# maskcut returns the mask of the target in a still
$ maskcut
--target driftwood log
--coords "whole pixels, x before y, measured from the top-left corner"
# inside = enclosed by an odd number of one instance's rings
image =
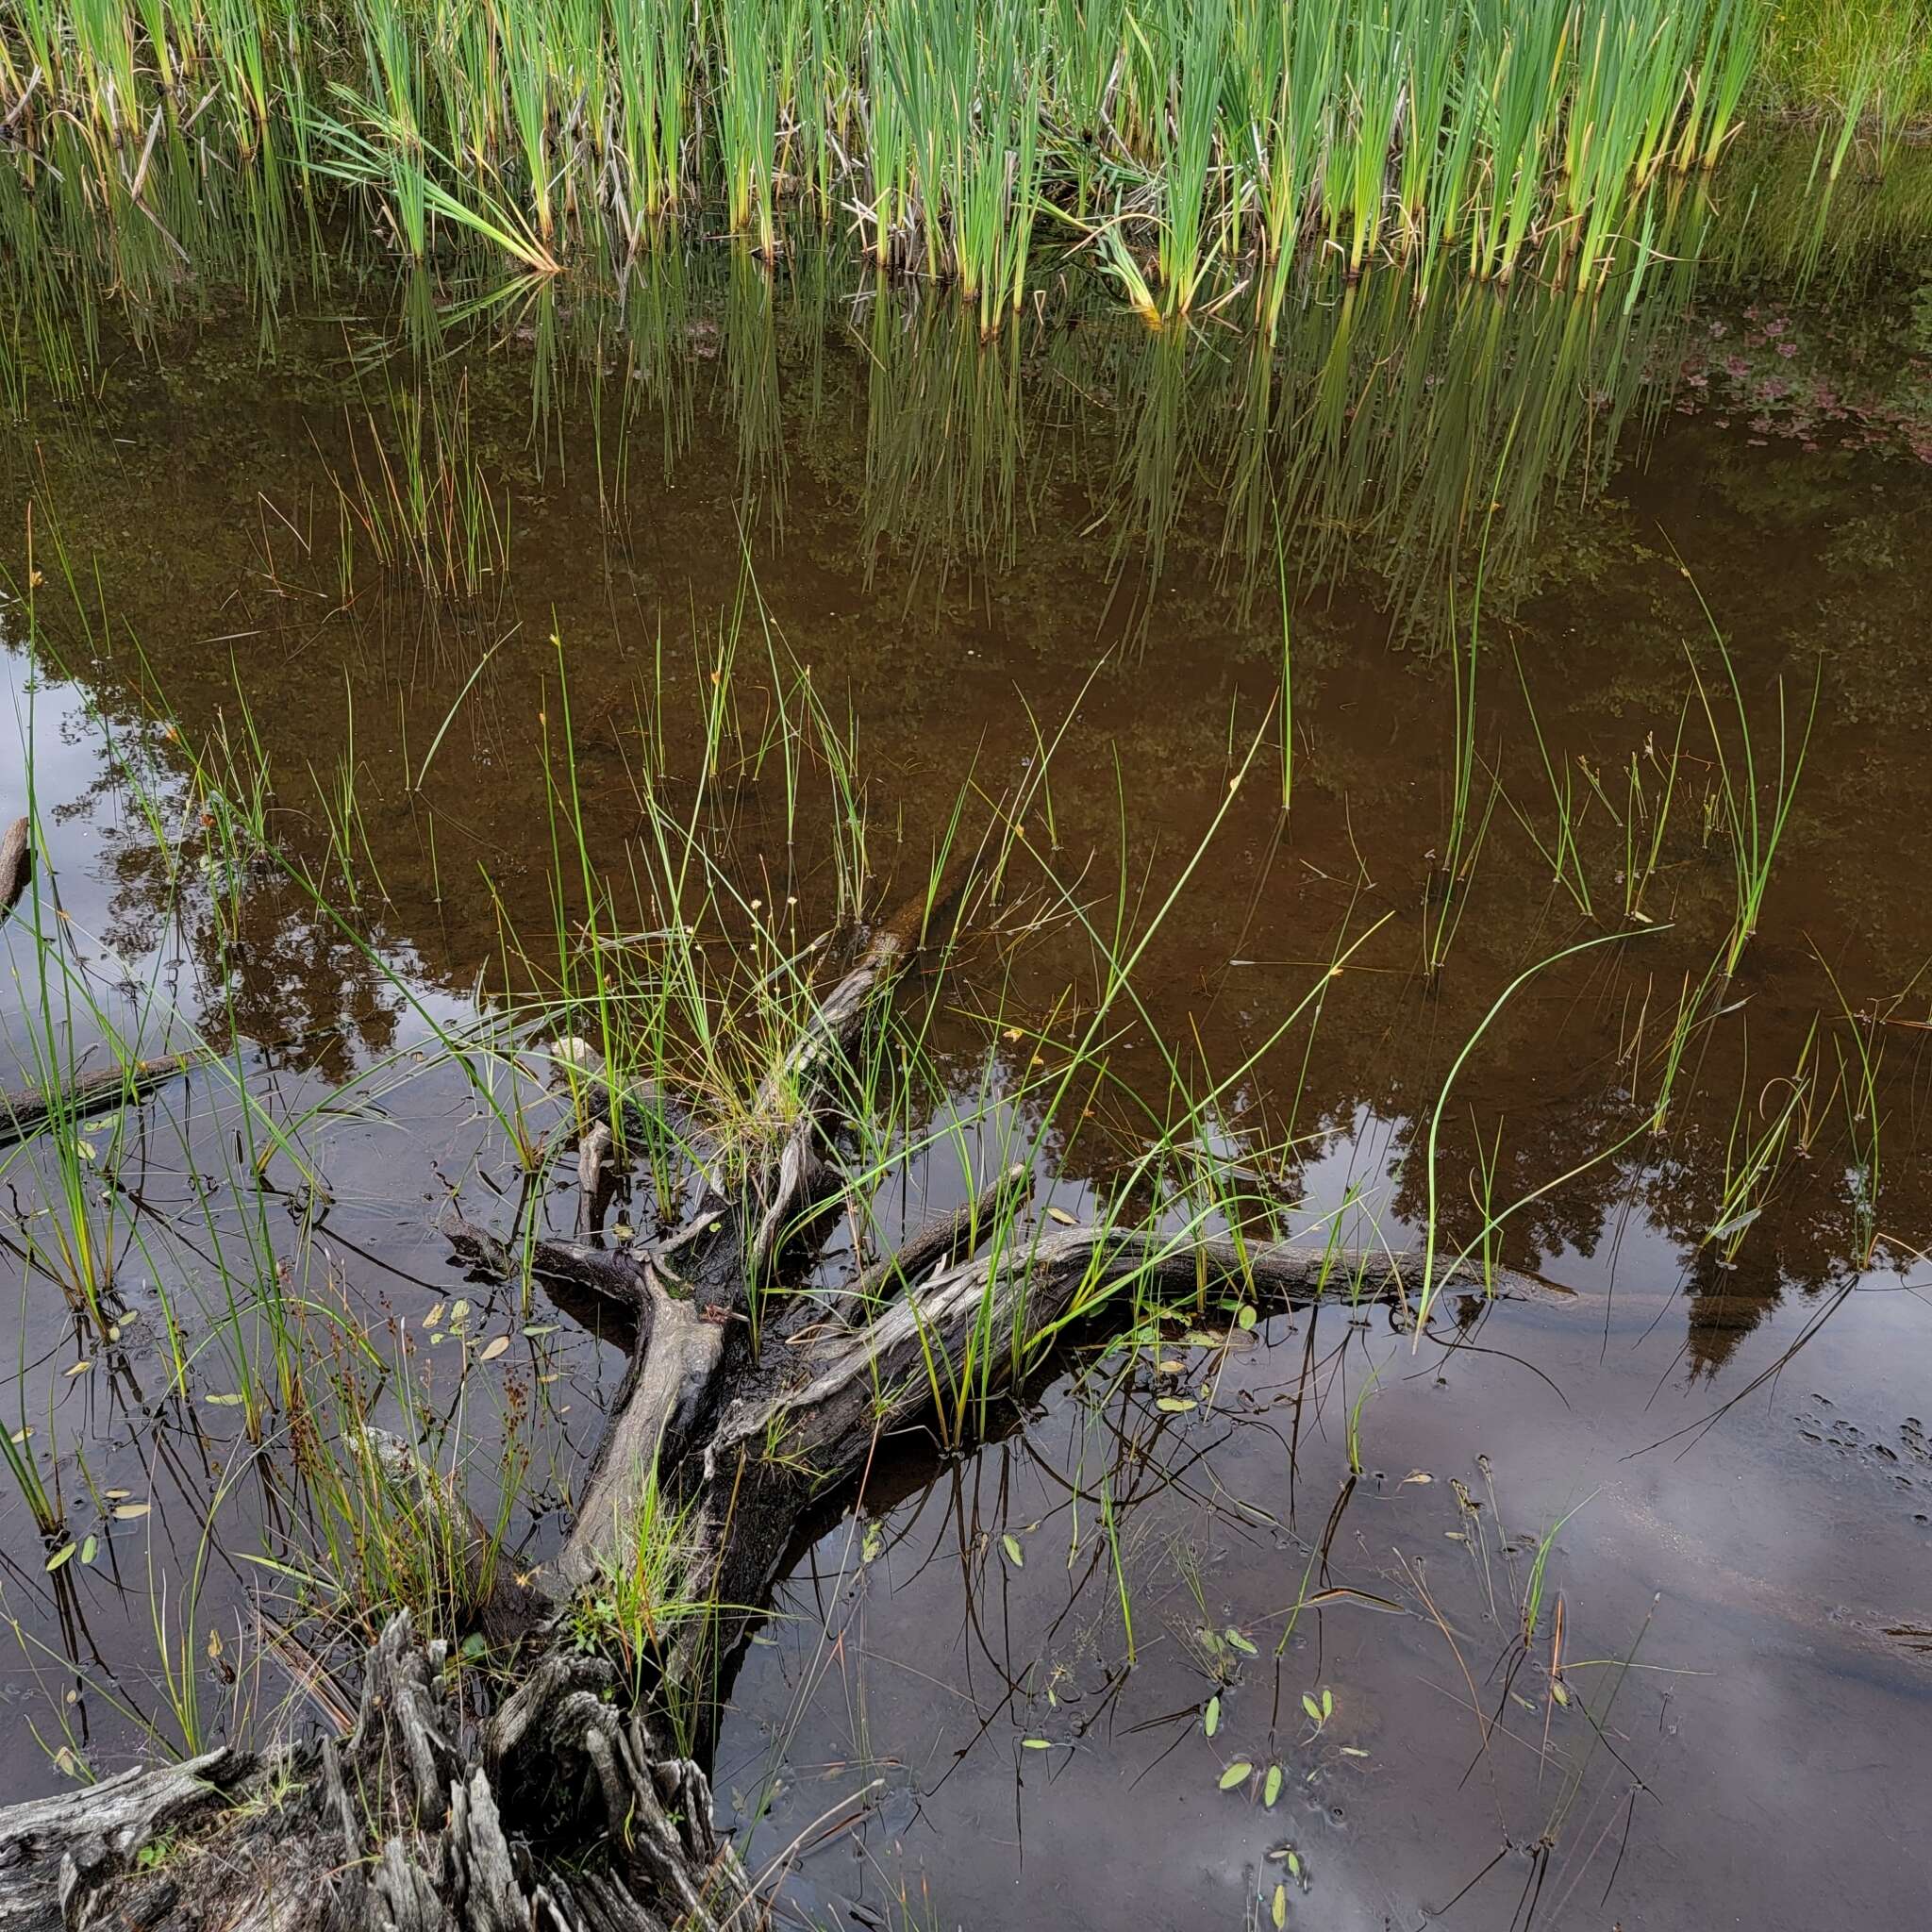
[[[1314,1297],[1397,1300],[1420,1274],[1413,1257],[1363,1257],[1282,1244],[1176,1243],[1155,1234],[1022,1221],[996,1210],[1025,1178],[1013,1173],[861,1274],[830,1312],[806,1293],[766,1298],[755,1342],[747,1284],[799,1285],[831,1186],[833,1065],[921,942],[927,907],[882,929],[824,1000],[767,1084],[777,1130],[727,1187],[714,1174],[695,1213],[668,1240],[610,1249],[588,1241],[538,1242],[528,1257],[537,1274],[607,1307],[633,1343],[630,1366],[558,1560],[475,1610],[510,1662],[492,1676],[420,1640],[406,1615],[393,1618],[365,1660],[359,1712],[349,1733],[255,1755],[230,1750],[0,1811],[0,1932],[741,1932],[764,1921],[755,1880],[717,1832],[704,1767],[670,1746],[666,1709],[700,1707],[751,1624],[694,1620],[665,1641],[641,1704],[609,1661],[575,1640],[572,1607],[634,1548],[654,1472],[683,1514],[684,1593],[736,1607],[764,1604],[799,1526],[863,1474],[883,1436],[933,1419],[936,1388],[952,1389],[991,1299],[993,1333],[1041,1336],[1036,1352],[994,1366],[997,1379],[1038,1374],[1090,1305],[1133,1275],[1182,1294],[1232,1282],[1265,1310]],[[514,1259],[488,1232],[456,1221],[447,1232],[475,1268],[508,1274]],[[1491,1292],[1559,1299],[1544,1283],[1497,1270]],[[581,1166],[587,1186],[602,1189],[608,1135],[594,1138]],[[992,1229],[1004,1245],[975,1254]]]
[[[13,822],[0,840],[0,920],[10,912],[25,891],[32,874],[32,854],[29,820],[23,817]]]

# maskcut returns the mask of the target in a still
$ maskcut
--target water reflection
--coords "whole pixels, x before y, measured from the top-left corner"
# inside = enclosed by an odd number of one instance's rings
[[[1302,265],[1274,354],[1232,312],[1166,333],[1129,325],[1091,278],[1069,272],[1009,343],[984,350],[944,292],[903,290],[837,245],[800,246],[776,275],[740,247],[670,249],[565,283],[389,274],[379,259],[325,249],[314,210],[289,207],[273,165],[243,171],[228,200],[184,201],[180,235],[148,214],[82,222],[58,192],[25,194],[14,170],[0,184],[0,228],[8,240],[0,389],[17,418],[115,386],[131,353],[166,367],[213,318],[217,290],[242,290],[247,310],[219,326],[231,353],[341,391],[344,328],[360,385],[491,389],[481,462],[498,484],[524,468],[589,470],[612,524],[632,528],[700,440],[698,410],[730,426],[741,522],[779,532],[799,461],[858,507],[858,546],[913,583],[1015,566],[1024,534],[1077,525],[1105,562],[1116,626],[1134,635],[1158,596],[1206,576],[1246,600],[1275,584],[1278,540],[1295,581],[1307,589],[1357,586],[1388,612],[1394,632],[1439,643],[1454,590],[1467,593],[1479,550],[1491,596],[1507,608],[1543,570],[1537,537],[1555,503],[1589,509],[1619,457],[1652,433],[1695,338],[1686,315],[1700,293],[1774,281],[1787,302],[1814,285],[1840,300],[1896,277],[1924,257],[1932,162],[1907,155],[1880,179],[1817,184],[1804,143],[1768,143],[1742,156],[1713,184],[1675,182],[1617,276],[1594,298],[1379,274],[1352,284],[1318,258]],[[428,468],[474,461],[464,448],[426,448]],[[58,258],[73,265],[57,285],[33,265]]]
[[[1892,1728],[1911,1694],[1885,1631],[1909,1624],[1909,1381],[1932,1222],[1918,1097],[1932,925],[1916,862],[1932,791],[1924,758],[1926,496],[1912,399],[1926,175],[1793,199],[1804,157],[1724,174],[1718,202],[1693,185],[1597,301],[1309,271],[1270,355],[1231,316],[1153,336],[1070,275],[1064,288],[983,348],[945,297],[882,284],[835,251],[772,275],[739,250],[661,250],[604,285],[396,279],[325,252],[270,172],[98,228],[0,179],[1,398],[21,423],[0,451],[1,609],[16,715],[42,719],[63,771],[45,794],[66,904],[90,944],[158,964],[181,1014],[251,1065],[286,1074],[297,1106],[413,1047],[398,989],[475,1019],[499,990],[499,917],[541,932],[556,916],[541,827],[562,680],[590,848],[621,877],[636,855],[643,751],[662,736],[678,791],[748,890],[776,877],[804,930],[829,917],[831,881],[813,873],[777,788],[758,784],[772,684],[801,665],[849,725],[870,780],[864,806],[876,901],[941,838],[963,787],[978,814],[1024,799],[1030,840],[1069,896],[1158,900],[1224,812],[1111,1055],[1117,1086],[1158,1101],[1169,1052],[1208,1070],[1256,1064],[1228,1101],[1224,1148],[1267,1162],[1267,1182],[1294,1224],[1372,1215],[1393,1241],[1439,1211],[1451,1241],[1478,1223],[1475,1193],[1521,1202],[1502,1256],[1587,1291],[1581,1320],[1559,1325],[1470,1305],[1430,1362],[1376,1316],[1231,1353],[1224,1392],[1253,1427],[1210,1465],[1147,1386],[1165,1463],[1103,1402],[1028,1420],[1008,1471],[1001,1451],[894,1518],[874,1560],[892,1567],[894,1617],[922,1614],[924,1588],[896,1565],[943,1509],[967,1574],[960,1677],[1000,1659],[1001,1678],[894,1799],[939,1806],[958,1836],[1008,1832],[1014,1765],[1082,1791],[1080,1829],[1153,1830],[1101,1777],[1097,1752],[1056,1759],[1074,1694],[1149,1761],[1177,1739],[1186,1834],[1174,1895],[1266,1910],[1291,1837],[1340,1924],[1481,1877],[1500,1834],[1546,1873],[1552,1899],[1599,1898],[1630,1785],[1574,1739],[1592,1767],[1578,1823],[1553,1857],[1533,1849],[1549,1813],[1533,1754],[1508,1772],[1500,1825],[1471,1821],[1463,1750],[1430,1722],[1454,1675],[1395,1555],[1458,1532],[1451,1471],[1480,1497],[1472,1415],[1510,1495],[1499,1567],[1603,1479],[1611,1524],[1561,1570],[1579,1637],[1622,1655],[1660,1587],[1701,1615],[1658,1633],[1667,1671],[1717,1671],[1761,1644],[1798,1735]],[[1283,1577],[1319,1547],[1363,1400],[1387,1508],[1324,1579],[1403,1600],[1409,1614],[1298,1633],[1279,1751],[1344,1781],[1424,1740],[1441,1830],[1394,1817],[1357,1839],[1321,1814],[1279,1834],[1252,1805],[1229,1826],[1196,1759],[1208,1670],[1183,1633],[1235,1625],[1266,1652]],[[332,1114],[326,1291],[361,1317],[422,1310],[446,1285],[448,1256],[426,1226],[426,1172],[466,1171],[479,1141],[458,1091]],[[1684,566],[1730,634],[1741,705],[1769,743],[1778,679],[1825,667],[1819,723],[1764,917],[1734,982],[1696,997],[1731,928],[1733,894],[1714,745],[1692,706],[1688,650],[1716,675],[1705,618]],[[1010,1093],[1070,999],[1091,993],[1093,951],[1064,918],[963,986],[935,1050]],[[377,941],[360,950],[269,865],[220,891],[179,778],[181,737],[261,773],[290,846]],[[1737,1807],[1801,1810],[1774,1711],[1711,1699],[1674,1774],[1638,1766],[1687,1817],[1735,1758]],[[1622,774],[1683,741],[1674,802],[1642,907],[1655,924],[1546,976],[1460,1058],[1501,991],[1537,958],[1619,927],[1635,821]],[[168,1410],[171,1563],[233,1441],[150,1381],[89,1417],[120,1483],[142,1477],[142,1406]],[[608,1362],[591,1335],[543,1338],[544,1441],[562,1444],[517,1527],[541,1549]],[[1039,1149],[1066,1211],[1084,1214],[1119,1183],[1146,1125],[1112,1108]],[[1440,974],[1420,970],[1464,763],[1495,804]],[[821,1617],[753,1652],[740,1699],[755,1723],[825,1682]],[[1836,1557],[1822,1539],[1775,1563],[1751,1555],[1791,1516],[1850,1522],[1875,1551],[1847,1619],[1820,1618]],[[1150,1666],[1124,1678],[1091,1477],[1125,1513]],[[198,1091],[158,1126],[170,1164],[143,1179],[184,1220],[198,1205],[192,1176],[225,1124]],[[145,1605],[84,1628],[29,1538],[8,1548],[71,1655],[123,1655]],[[1805,1100],[1734,1256],[1730,1180],[1805,1068]],[[1449,1624],[1509,1657],[1512,1596],[1491,1596],[1466,1542]],[[1593,915],[1551,874],[1553,772],[1570,774]],[[1473,725],[1454,727],[1441,646],[1452,612],[1465,641],[1484,576]],[[730,783],[705,772],[691,725],[728,688]],[[1697,1020],[1664,1132],[1637,1132],[1660,1108],[1673,1015]],[[1074,1592],[1038,1525],[1086,1499]],[[37,1310],[35,1400],[58,1388],[63,1313]],[[1333,1687],[1335,1756],[1300,1736],[1300,1690]],[[1647,1884],[1692,1856],[1682,1831],[1634,1840]],[[949,1872],[943,1911],[998,1906],[988,1873]],[[1814,435],[1819,383],[1848,400],[1843,435]],[[1645,1729],[1686,1708],[1634,1674]],[[74,275],[59,289],[24,274],[53,241]],[[1886,1923],[1880,1859],[1860,1862],[1871,1923]],[[170,1251],[171,1279],[221,1280],[203,1256]],[[1022,1666],[991,1635],[1016,1604]],[[1005,1485],[1004,1514],[974,1510],[972,1485]],[[1177,1553],[1199,1544],[1200,1616]],[[1261,1051],[1310,989],[1308,1021]],[[815,1801],[777,1813],[781,1834],[817,1816]],[[1332,981],[1341,947],[1387,921]]]

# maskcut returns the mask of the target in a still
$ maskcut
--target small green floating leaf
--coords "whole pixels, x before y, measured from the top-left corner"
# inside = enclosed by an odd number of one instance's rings
[[[1273,1808],[1279,1797],[1283,1780],[1283,1773],[1278,1763],[1269,1766],[1264,1782],[1263,1802],[1265,1807]]]
[[[90,1565],[93,1562],[97,1548],[97,1537],[90,1533],[85,1539],[80,1548],[79,1560],[84,1565]]]
[[[44,1566],[46,1573],[51,1574],[62,1569],[76,1554],[77,1545],[70,1541],[49,1557]]]
[[[1290,1874],[1298,1880],[1302,1877],[1302,1869],[1301,1862],[1295,1850],[1290,1849],[1287,1855],[1287,1864]]]
[[[1319,1725],[1323,1721],[1323,1712],[1313,1697],[1307,1693],[1304,1693],[1301,1700],[1304,1710],[1311,1721]]]
[[[1011,1532],[1002,1536],[1002,1546],[1008,1557],[1015,1568],[1024,1568],[1024,1552],[1018,1540]]]
[[[1331,1690],[1324,1688],[1322,1696],[1322,1716],[1324,1723],[1333,1715],[1334,1702]]]
[[[209,1393],[205,1400],[211,1406],[230,1407],[240,1406],[244,1402],[244,1396],[238,1392]]]
[[[1052,1748],[1052,1741],[1043,1738],[1026,1738],[1022,1740],[1023,1748],[1029,1750],[1047,1750]]]
[[[1241,1759],[1229,1764],[1219,1778],[1219,1789],[1224,1791],[1230,1790],[1246,1780],[1253,1774],[1251,1761]]]
[[[1239,1309],[1237,1317],[1238,1325],[1244,1331],[1254,1329],[1257,1319],[1257,1310],[1252,1305],[1244,1305]]]
[[[1158,1398],[1156,1406],[1159,1410],[1170,1413],[1180,1413],[1192,1410],[1198,1407],[1195,1399],[1174,1395],[1164,1395]]]
[[[1274,1890],[1271,1911],[1273,1924],[1278,1932],[1286,1926],[1288,1904],[1286,1885],[1278,1882]]]
[[[1219,1727],[1221,1711],[1221,1700],[1218,1692],[1208,1700],[1204,1712],[1204,1731],[1206,1736],[1210,1739],[1214,1737]]]
[[[1244,1655],[1251,1657],[1258,1655],[1257,1647],[1236,1628],[1230,1625],[1224,1633],[1225,1640],[1230,1646]]]

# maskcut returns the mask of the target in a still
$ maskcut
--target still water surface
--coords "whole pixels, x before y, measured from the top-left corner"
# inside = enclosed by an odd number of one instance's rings
[[[0,815],[24,810],[28,743],[65,947],[143,1040],[192,1025],[311,1120],[326,1195],[277,1174],[265,1225],[360,1323],[410,1324],[455,1292],[517,1341],[502,1396],[447,1371],[436,1400],[465,1407],[485,1489],[507,1430],[536,1444],[512,1534],[541,1559],[622,1362],[588,1330],[533,1323],[456,1272],[432,1219],[452,1182],[486,1205],[505,1160],[459,1080],[394,1074],[500,988],[499,912],[525,935],[552,923],[544,773],[566,691],[590,850],[616,876],[640,835],[639,747],[658,729],[696,774],[694,721],[728,646],[743,745],[758,739],[774,652],[808,666],[858,744],[870,901],[920,875],[958,796],[1008,797],[1053,746],[1027,839],[1074,893],[1109,908],[1121,871],[1151,907],[1208,841],[1139,973],[1140,1010],[1110,1054],[1119,1086],[1159,1097],[1167,1046],[1215,1068],[1253,1056],[1352,940],[1376,929],[1229,1102],[1226,1138],[1294,1132],[1296,1159],[1269,1176],[1299,1225],[1336,1216],[1402,1245],[1426,1218],[1427,1121],[1454,1071],[1436,1166],[1464,1214],[1473,1174],[1512,1201],[1506,1257],[1577,1291],[1574,1307],[1468,1306],[1426,1341],[1341,1306],[1081,1364],[964,1461],[892,1443],[858,1510],[821,1526],[736,1674],[716,1758],[720,1805],[787,1874],[786,1907],[819,1924],[1231,1925],[1289,1924],[1874,1927],[1915,1924],[1932,1889],[1932,1556],[1924,1041],[1932,1018],[1925,825],[1932,821],[1932,244],[1895,214],[1853,250],[1733,226],[1616,300],[1317,282],[1273,359],[1229,327],[1152,337],[1071,297],[983,352],[944,306],[877,288],[834,257],[777,279],[716,247],[618,301],[518,291],[422,343],[422,304],[378,280],[285,290],[275,311],[209,288],[95,308],[79,375],[12,330],[15,416],[0,447],[8,748]],[[128,1757],[156,1697],[155,1590],[194,1657],[209,1729],[327,1709],[245,1611],[286,1533],[247,1476],[215,1314],[250,1210],[220,1188],[238,1124],[220,1078],[196,1074],[145,1108],[121,1334],[96,1351],[49,1284],[9,1261],[20,1364],[6,1407],[96,1551],[55,1574],[24,1504],[0,1505],[10,1704],[46,1746],[8,1759],[4,1796],[50,1788],[63,1746],[103,1769]],[[377,941],[362,952],[270,866],[242,881],[230,929],[172,758],[222,729],[255,733],[289,840],[325,874],[345,774],[360,812],[343,907]],[[1019,1084],[1093,959],[1064,919],[978,966],[941,1033],[964,1079]],[[1664,1133],[1631,1132],[1658,1097],[1663,1039],[1731,930],[1735,899],[1721,787],[1752,744],[1761,800],[1775,790],[1780,708],[1797,793],[1755,936],[1694,1033]],[[752,765],[690,797],[746,892],[784,894],[807,936],[833,901],[821,839]],[[1060,1211],[1089,1213],[1135,1145],[1124,1112],[1035,1152]],[[404,558],[373,508],[418,438],[445,478],[433,544]],[[1794,1095],[1789,1130],[1741,1231],[1726,1183]],[[8,1043],[28,1061],[34,930],[15,915]],[[161,1372],[162,1290],[194,1317],[189,1391]],[[1628,933],[1534,978],[1457,1058],[1514,976],[1568,943]],[[1540,1541],[1555,1525],[1530,1654],[1517,1640]],[[1561,1597],[1565,1703],[1551,1700],[1550,1602]],[[956,1198],[938,1171],[908,1221]]]

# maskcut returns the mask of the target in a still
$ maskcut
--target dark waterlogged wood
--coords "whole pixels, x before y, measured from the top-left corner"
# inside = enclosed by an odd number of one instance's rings
[[[142,1059],[79,1077],[63,1088],[49,1090],[28,1088],[0,1092],[0,1146],[28,1137],[58,1114],[90,1115],[143,1096],[156,1087],[185,1073],[208,1057],[192,1051]]]
[[[1264,1311],[1315,1299],[1412,1303],[1423,1273],[1419,1258],[1013,1222],[1002,1211],[1024,1174],[1002,1174],[969,1207],[921,1230],[855,1283],[847,1323],[749,1322],[747,1282],[799,1282],[826,1190],[833,1120],[831,1068],[920,945],[926,904],[880,931],[825,997],[765,1084],[777,1131],[665,1241],[617,1247],[544,1240],[517,1250],[457,1218],[444,1230],[471,1265],[510,1278],[524,1265],[613,1309],[631,1337],[632,1361],[558,1559],[544,1574],[508,1579],[476,1569],[472,1614],[511,1661],[496,1690],[396,1616],[365,1659],[360,1711],[348,1736],[256,1757],[230,1751],[0,1811],[0,1932],[80,1932],[92,1926],[179,1932],[743,1932],[765,1922],[751,1876],[715,1829],[704,1768],[669,1748],[662,1711],[703,1707],[775,1580],[797,1525],[871,1467],[882,1435],[935,1424],[935,1439],[956,1440],[958,1417],[933,1418],[933,1389],[958,1389],[982,1324],[1036,1338],[1019,1361],[996,1360],[993,1380],[1041,1374],[1086,1314],[1143,1281],[1172,1301],[1231,1289]],[[631,1559],[654,1478],[680,1514],[687,1595],[750,1608],[690,1622],[655,1657],[656,1682],[640,1707],[611,1663],[573,1641],[572,1606]],[[1572,1299],[1528,1276],[1439,1269],[1441,1288],[1553,1302]],[[974,1243],[1002,1223],[1010,1230],[996,1255],[974,1258]],[[600,1144],[584,1166],[588,1185],[603,1186]],[[409,1450],[387,1441],[377,1449],[399,1471]],[[817,1310],[803,1292],[779,1305]]]

